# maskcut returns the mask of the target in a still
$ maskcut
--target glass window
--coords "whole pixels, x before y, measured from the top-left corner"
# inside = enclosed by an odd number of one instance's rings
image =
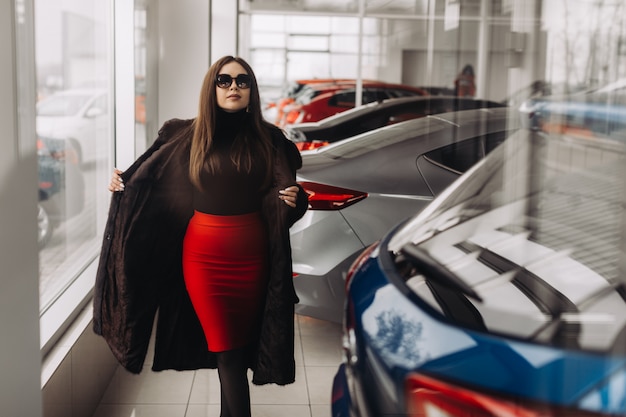
[[[274,102],[279,94],[296,80],[313,79],[348,78],[355,79],[358,73],[359,19],[355,17],[331,16],[317,16],[251,14],[244,17],[249,21],[250,32],[255,34],[245,41],[250,47],[251,64],[254,66],[260,88],[261,98],[264,102]],[[268,115],[269,120],[275,118]]]
[[[260,50],[255,50],[251,53],[252,61],[256,63],[254,70],[255,74],[260,72],[265,75],[261,78],[257,78],[259,82],[259,88],[261,92],[261,98],[266,101],[272,94],[262,93],[269,91],[280,91],[285,77],[285,58],[284,49],[262,49]]]
[[[241,10],[249,12],[252,11],[296,11],[300,12],[304,11],[327,12],[356,12],[358,9],[358,1],[352,0],[253,0],[239,0],[239,6]]]
[[[288,47],[293,50],[318,51],[327,51],[329,48],[329,38],[326,36],[298,36],[289,36]]]
[[[383,1],[379,0],[365,0],[366,8],[366,12],[371,13],[409,14],[416,15],[414,14],[428,15],[429,5],[435,2],[427,0],[416,1],[412,0],[387,0]]]
[[[281,33],[259,33],[255,38],[251,39],[251,47],[254,48],[270,47],[279,48],[284,48],[286,43],[285,36]]]
[[[529,7],[526,3],[532,2],[516,2],[513,0],[493,0],[486,2],[480,1],[458,0],[364,0],[366,13],[371,14],[378,14],[417,15],[427,16],[431,14],[438,17],[443,17],[449,22],[452,20],[458,20],[461,16],[465,17],[472,16],[479,16],[481,5],[486,3],[488,7],[489,16],[501,16],[509,14],[514,7]]]
[[[332,18],[327,16],[290,16],[286,21],[286,31],[293,34],[330,34],[332,31]]]
[[[113,131],[112,126],[112,60],[110,44],[112,29],[111,2],[98,0],[36,0],[34,4],[35,18],[35,61],[37,76],[37,96],[36,131],[38,138],[39,183],[40,305],[43,313],[98,254],[105,217],[110,197],[104,185],[110,175]]]
[[[147,146],[148,140],[153,136],[146,130],[147,110],[146,96],[148,95],[148,81],[152,78],[148,76],[148,31],[148,12],[144,3],[140,1],[135,1],[134,20],[134,69],[135,91],[135,124],[136,154],[141,154]]]

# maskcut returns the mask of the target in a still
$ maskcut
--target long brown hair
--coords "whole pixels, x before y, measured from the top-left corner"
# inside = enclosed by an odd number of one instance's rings
[[[223,66],[233,61],[239,63],[252,78],[249,104],[247,110],[247,120],[249,121],[235,140],[234,150],[230,157],[239,170],[245,169],[250,171],[253,158],[262,158],[266,166],[264,185],[268,186],[271,178],[272,158],[272,141],[269,130],[270,124],[263,119],[259,92],[256,78],[250,65],[243,58],[231,56],[224,56],[216,61],[209,69],[204,78],[199,100],[198,114],[194,122],[194,131],[191,145],[189,173],[190,180],[198,189],[202,189],[200,178],[201,171],[207,166],[211,172],[219,171],[219,162],[210,152],[215,132],[218,109],[215,80]]]

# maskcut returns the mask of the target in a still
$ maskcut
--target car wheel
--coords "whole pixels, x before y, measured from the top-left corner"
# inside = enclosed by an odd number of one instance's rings
[[[47,243],[50,239],[53,231],[52,224],[51,220],[48,214],[42,205],[38,203],[38,242],[39,248],[43,248]]]

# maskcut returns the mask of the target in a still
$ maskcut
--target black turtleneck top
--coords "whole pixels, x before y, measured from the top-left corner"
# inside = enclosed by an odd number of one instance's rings
[[[200,178],[203,188],[202,192],[194,187],[193,205],[195,210],[205,213],[217,215],[235,215],[249,213],[260,210],[261,200],[261,190],[265,169],[265,161],[261,161],[257,158],[252,160],[252,168],[249,173],[244,162],[242,162],[241,173],[231,159],[231,149],[237,135],[246,121],[248,114],[245,110],[239,112],[231,113],[219,109],[215,132],[212,146],[209,152],[217,155],[219,159],[219,170],[212,174],[206,166],[202,172]]]

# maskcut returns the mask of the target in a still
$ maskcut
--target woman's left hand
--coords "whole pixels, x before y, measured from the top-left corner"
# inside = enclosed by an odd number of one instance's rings
[[[289,207],[295,208],[296,204],[297,196],[299,191],[299,187],[295,186],[291,186],[279,191],[279,198],[285,202]]]

